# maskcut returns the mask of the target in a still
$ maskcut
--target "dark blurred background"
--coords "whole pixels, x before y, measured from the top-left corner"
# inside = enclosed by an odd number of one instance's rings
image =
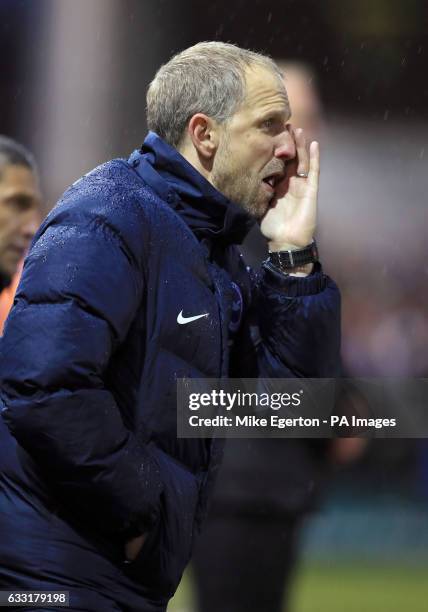
[[[329,117],[339,114],[388,126],[394,122],[414,126],[428,117],[427,46],[428,11],[426,2],[415,0],[330,0],[316,1],[300,0],[254,1],[237,0],[203,3],[192,0],[72,0],[0,0],[0,131],[21,138],[48,164],[42,164],[49,198],[54,200],[65,185],[90,167],[112,156],[126,153],[142,140],[145,130],[144,112],[146,87],[157,67],[175,52],[200,40],[216,39],[267,52],[276,58],[301,59],[309,63],[318,75],[321,92]],[[396,134],[395,147],[403,159],[410,157],[417,166],[425,151],[411,149]]]
[[[428,4],[420,0],[303,0],[203,2],[187,0],[0,0],[0,132],[24,142],[35,154],[39,162],[47,212],[67,186],[86,171],[110,158],[126,155],[141,144],[145,133],[145,91],[157,68],[175,52],[201,40],[218,39],[265,52],[278,59],[303,61],[314,70],[324,109],[319,240],[324,267],[340,284],[343,295],[343,352],[345,372],[350,376],[428,376],[427,150],[428,132]],[[428,446],[424,440],[375,440],[355,465],[337,471],[325,496],[321,512],[308,523],[304,562],[296,590],[296,610],[402,610],[423,611],[424,572],[428,559]],[[376,604],[376,594],[384,583],[386,590],[401,584],[388,606]],[[363,605],[350,595],[363,592],[354,579],[360,575],[369,598]],[[190,595],[185,585],[175,609],[188,609]],[[346,587],[339,606],[333,593],[339,578]],[[321,598],[317,608],[307,594],[313,588]],[[251,263],[257,265],[257,255],[250,254]],[[321,605],[323,588],[327,603]]]

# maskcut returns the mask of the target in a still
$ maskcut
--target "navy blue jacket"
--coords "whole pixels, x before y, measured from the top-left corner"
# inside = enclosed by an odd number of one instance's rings
[[[0,502],[0,585],[46,588],[70,584],[80,605],[97,590],[118,603],[121,591],[135,594],[135,610],[162,610],[175,590],[191,552],[192,540],[204,514],[208,493],[219,459],[218,445],[207,440],[176,439],[176,379],[180,377],[271,376],[335,376],[339,360],[339,294],[336,286],[319,268],[307,278],[286,277],[265,266],[257,277],[247,269],[235,245],[241,242],[252,222],[246,213],[212,187],[179,153],[150,132],[142,148],[127,160],[111,160],[83,177],[70,188],[44,221],[33,242],[0,348],[1,411]],[[149,534],[136,562],[124,565],[124,543],[142,532]],[[181,310],[185,316],[210,313],[189,325],[178,326],[177,317]],[[105,602],[86,604],[89,609],[110,609]]]

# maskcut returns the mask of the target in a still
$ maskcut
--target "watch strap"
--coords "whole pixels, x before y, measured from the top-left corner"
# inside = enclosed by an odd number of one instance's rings
[[[318,255],[318,251],[315,239],[311,244],[300,249],[279,251],[275,252],[269,252],[269,256],[268,261],[283,272],[288,272],[290,269],[307,264],[317,262],[319,258]]]

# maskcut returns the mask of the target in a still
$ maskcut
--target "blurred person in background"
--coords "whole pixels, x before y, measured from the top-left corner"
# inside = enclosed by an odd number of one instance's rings
[[[195,550],[193,566],[200,612],[279,612],[288,609],[290,580],[296,563],[301,529],[308,514],[315,510],[330,472],[335,465],[346,463],[358,458],[364,450],[365,441],[358,438],[344,438],[335,440],[275,439],[232,439],[227,442],[224,459],[217,481],[211,510]],[[321,103],[313,72],[305,63],[276,61],[283,74],[292,113],[290,121],[293,126],[303,128],[309,140],[322,140],[325,129]],[[243,246],[244,257],[255,265],[267,257],[266,243],[258,227],[253,227]]]
[[[23,258],[36,231],[39,223],[39,212],[41,200],[37,170],[34,158],[25,147],[9,137],[0,135],[0,334],[12,303]]]
[[[70,610],[164,611],[179,582],[201,524],[221,454],[222,440],[177,439],[176,378],[223,378],[245,374],[255,377],[334,376],[338,369],[340,340],[340,295],[335,283],[324,274],[311,242],[316,223],[319,160],[317,142],[307,148],[303,133],[289,127],[289,105],[281,76],[272,60],[227,43],[201,43],[176,55],[158,71],[148,90],[147,105],[149,133],[143,144],[128,160],[112,160],[73,183],[39,229],[30,252],[1,344],[0,492],[2,509],[0,524],[0,586],[70,590]],[[255,283],[236,247],[257,219],[272,252]],[[276,261],[278,251],[295,256],[286,269]]]

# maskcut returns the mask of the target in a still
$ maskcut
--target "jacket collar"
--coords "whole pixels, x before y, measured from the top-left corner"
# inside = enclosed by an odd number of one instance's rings
[[[255,221],[241,206],[229,200],[209,183],[176,149],[166,143],[154,132],[149,132],[140,150],[135,151],[129,158],[129,162],[148,185],[181,216],[199,239],[208,238],[227,244],[240,244],[243,240]]]

